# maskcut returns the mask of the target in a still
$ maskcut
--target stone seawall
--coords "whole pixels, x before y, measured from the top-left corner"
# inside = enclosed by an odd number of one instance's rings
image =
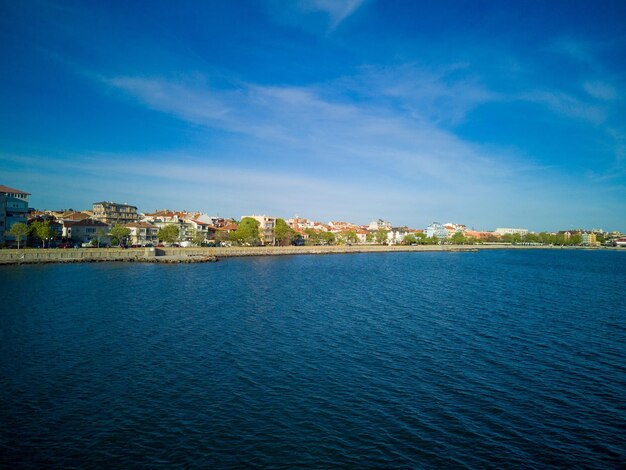
[[[12,249],[0,250],[0,264],[19,264],[65,262],[85,262],[108,261],[137,261],[155,257],[155,252],[145,248],[131,249],[107,248],[81,248],[77,249]]]
[[[0,264],[64,263],[69,262],[115,262],[119,261],[136,262],[202,262],[229,257],[264,256],[342,254],[361,253],[408,252],[470,252],[488,249],[564,249],[560,247],[540,246],[482,245],[467,246],[449,245],[391,246],[375,245],[354,245],[352,246],[255,247],[186,248],[142,248],[130,249],[108,248],[50,249],[10,249],[0,250]],[[602,248],[567,247],[565,249],[603,249]]]
[[[477,247],[467,246],[438,245],[428,246],[394,246],[372,245],[354,245],[350,246],[318,246],[256,247],[185,248],[157,248],[157,256],[215,256],[219,258],[234,257],[259,256],[309,255],[338,254],[365,253],[404,252],[413,252],[440,251],[452,252],[465,251],[469,252],[477,251]]]

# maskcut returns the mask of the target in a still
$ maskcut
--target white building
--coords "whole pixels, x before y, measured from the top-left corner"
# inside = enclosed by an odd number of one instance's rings
[[[406,236],[411,233],[408,227],[392,227],[387,234],[387,240],[388,244],[401,244]]]
[[[448,236],[448,232],[445,227],[441,224],[437,222],[432,222],[426,229],[426,236],[429,238],[435,237],[441,240],[445,240]]]
[[[376,231],[380,229],[383,229],[390,230],[392,227],[391,223],[387,221],[381,220],[383,219],[380,219],[373,221],[367,226],[368,230],[372,231]]]
[[[516,234],[525,235],[529,233],[529,229],[515,228],[497,228],[494,232],[498,235],[502,235],[509,234],[511,235]]]
[[[139,245],[154,244],[158,243],[158,235],[159,228],[147,222],[134,222],[123,225],[130,230],[130,243],[134,245]]]

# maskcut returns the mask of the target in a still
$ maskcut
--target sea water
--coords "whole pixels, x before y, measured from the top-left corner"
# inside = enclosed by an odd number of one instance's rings
[[[2,467],[201,467],[208,468],[279,467],[283,468],[376,467],[448,468],[561,467],[624,468],[626,459],[626,251],[506,250],[471,253],[393,253],[224,259],[217,263],[182,265],[126,264],[86,264],[0,267],[0,457]]]

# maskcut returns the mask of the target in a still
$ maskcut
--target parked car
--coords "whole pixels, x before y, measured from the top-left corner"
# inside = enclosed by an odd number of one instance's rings
[[[60,249],[65,249],[72,248],[74,245],[70,243],[62,243],[56,247]]]

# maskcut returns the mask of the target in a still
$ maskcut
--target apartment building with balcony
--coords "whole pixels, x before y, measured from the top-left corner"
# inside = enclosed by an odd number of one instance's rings
[[[442,223],[434,222],[427,226],[425,233],[428,238],[436,237],[440,240],[444,240],[448,237],[448,232]]]
[[[13,224],[18,223],[22,223],[26,224],[28,219],[28,196],[31,194],[21,190],[2,185],[0,185],[0,244],[12,244],[16,238],[7,233]]]
[[[139,221],[139,216],[137,212],[137,207],[126,204],[121,204],[108,201],[93,203],[92,207],[93,213],[93,219],[104,223],[110,226],[117,225],[117,224],[122,225]]]

